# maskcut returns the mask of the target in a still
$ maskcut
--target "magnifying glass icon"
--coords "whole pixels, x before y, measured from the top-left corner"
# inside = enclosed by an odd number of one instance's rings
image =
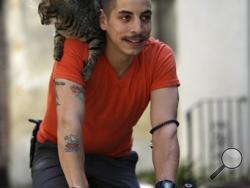
[[[213,180],[226,166],[226,168],[233,169],[237,168],[241,165],[243,158],[242,154],[238,149],[234,148],[228,148],[222,153],[221,160],[223,165],[218,168],[209,178]]]

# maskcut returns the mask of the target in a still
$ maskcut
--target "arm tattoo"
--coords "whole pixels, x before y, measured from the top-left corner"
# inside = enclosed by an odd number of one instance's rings
[[[70,134],[70,135],[64,137],[65,143],[66,141],[65,148],[65,152],[78,152],[80,149],[80,138],[79,136]]]
[[[71,90],[75,95],[82,103],[83,100],[83,93],[84,91],[82,87],[75,85],[71,85],[70,90],[71,88]]]
[[[59,81],[55,81],[55,86],[56,86],[55,90],[56,100],[56,105],[59,106],[60,105],[59,98],[57,91],[57,87],[60,86],[65,86],[65,82]]]

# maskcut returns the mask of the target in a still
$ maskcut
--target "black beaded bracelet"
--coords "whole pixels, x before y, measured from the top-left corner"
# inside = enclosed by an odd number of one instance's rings
[[[171,123],[175,123],[177,127],[179,126],[179,122],[176,120],[170,120],[166,121],[154,127],[150,130],[150,133],[153,134],[154,132],[162,127]]]

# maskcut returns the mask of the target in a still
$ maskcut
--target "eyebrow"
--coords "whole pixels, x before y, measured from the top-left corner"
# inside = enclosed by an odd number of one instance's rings
[[[133,13],[133,12],[125,10],[122,10],[117,13],[119,14],[128,14],[132,15]],[[152,14],[152,11],[151,10],[147,10],[141,13],[142,14]]]
[[[119,14],[134,14],[130,11],[122,10],[117,13]]]
[[[147,10],[143,12],[141,13],[143,14],[152,14],[152,11],[151,10]]]

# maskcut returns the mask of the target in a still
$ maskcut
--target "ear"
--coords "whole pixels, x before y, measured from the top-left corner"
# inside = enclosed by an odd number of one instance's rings
[[[100,28],[104,31],[106,31],[107,25],[107,17],[103,10],[104,9],[100,9],[100,13],[99,22]]]

